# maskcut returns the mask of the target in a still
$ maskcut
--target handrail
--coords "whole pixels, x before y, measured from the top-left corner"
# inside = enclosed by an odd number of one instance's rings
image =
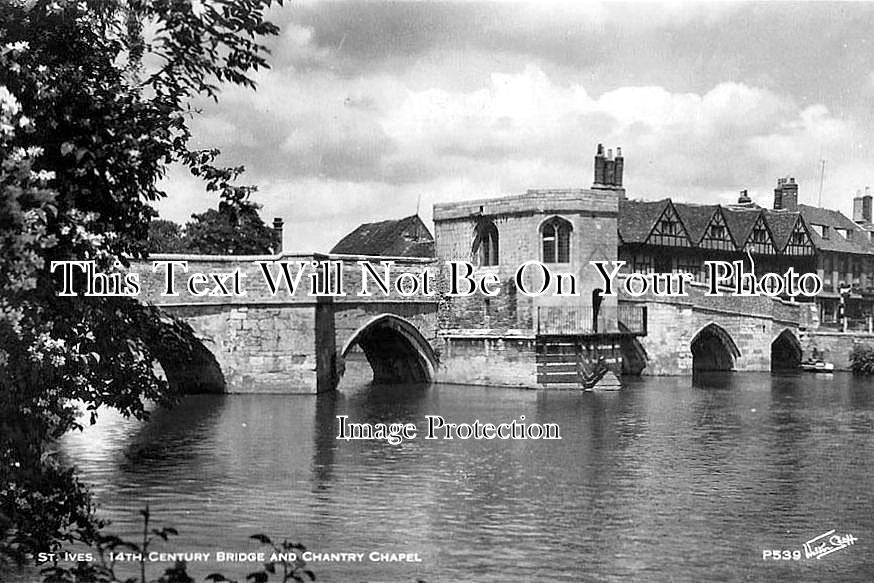
[[[647,334],[647,313],[646,306],[628,305],[621,305],[617,307],[600,307],[596,313],[593,306],[537,306],[536,332],[540,334],[553,335],[583,335],[611,333]]]

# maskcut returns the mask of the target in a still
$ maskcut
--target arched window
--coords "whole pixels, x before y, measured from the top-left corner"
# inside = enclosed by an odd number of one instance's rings
[[[497,227],[491,222],[480,225],[477,229],[477,250],[480,266],[497,266],[499,263],[499,237]]]
[[[555,217],[544,223],[541,229],[542,239],[542,254],[544,263],[570,263],[570,242],[572,227],[569,222],[561,218]]]

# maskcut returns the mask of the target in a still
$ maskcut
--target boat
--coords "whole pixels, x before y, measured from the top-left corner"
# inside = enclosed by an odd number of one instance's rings
[[[834,371],[834,364],[829,362],[825,362],[821,360],[808,360],[806,361],[802,361],[800,365],[802,370],[808,372],[830,373]]]

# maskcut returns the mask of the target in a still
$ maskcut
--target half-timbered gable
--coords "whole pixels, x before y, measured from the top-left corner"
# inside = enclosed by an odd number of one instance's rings
[[[793,229],[786,247],[784,248],[783,253],[787,255],[802,256],[812,256],[815,252],[814,246],[808,230],[802,219],[799,216]]]
[[[776,211],[766,210],[765,219],[772,235],[774,244],[777,250],[784,255],[797,256],[808,256],[813,255],[814,249],[812,241],[800,213],[783,211]]]
[[[646,241],[647,244],[652,245],[679,247],[690,247],[691,243],[689,235],[673,204],[669,200],[663,211],[653,227]]]
[[[750,236],[745,244],[744,249],[754,254],[767,255],[777,255],[777,250],[771,232],[764,218],[764,213],[760,213],[752,229]]]
[[[726,220],[721,208],[717,207],[710,220],[706,228],[700,243],[699,247],[712,250],[729,251],[734,251],[737,249],[729,231]]]

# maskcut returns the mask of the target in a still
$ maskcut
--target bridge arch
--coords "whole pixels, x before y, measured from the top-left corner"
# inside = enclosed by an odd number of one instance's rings
[[[408,382],[427,383],[433,381],[437,364],[437,358],[431,346],[414,324],[403,318],[392,314],[383,314],[370,320],[353,333],[343,347],[341,355],[344,359],[356,344],[362,349],[373,372],[373,382],[377,384]]]
[[[779,333],[771,343],[771,370],[791,370],[799,368],[802,360],[802,347],[799,340],[792,330],[786,328]]]
[[[140,330],[140,337],[159,365],[173,391],[186,394],[195,393],[224,393],[227,389],[226,381],[220,365],[213,353],[195,333],[190,325],[162,312],[156,322]]]
[[[714,322],[710,322],[699,330],[693,337],[690,346],[693,358],[693,370],[708,371],[733,370],[735,366],[735,361],[741,354],[735,342],[729,333],[722,327]]]

